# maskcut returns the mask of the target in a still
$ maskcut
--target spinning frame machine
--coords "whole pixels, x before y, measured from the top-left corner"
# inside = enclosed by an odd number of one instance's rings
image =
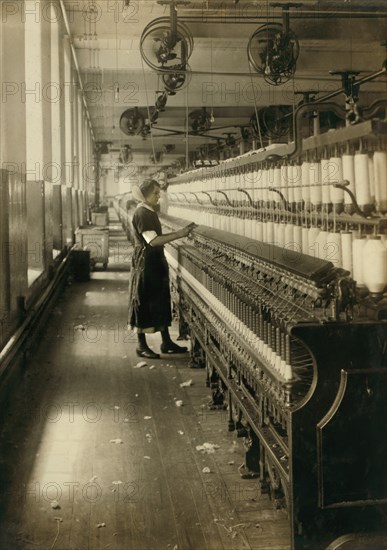
[[[212,407],[228,409],[228,428],[244,439],[246,454],[240,473],[245,478],[256,478],[263,492],[269,493],[275,507],[286,507],[289,517],[292,549],[340,548],[338,536],[344,541],[377,533],[386,541],[383,531],[387,501],[387,477],[385,462],[387,455],[387,324],[387,303],[382,294],[387,284],[387,257],[386,238],[387,188],[386,121],[371,119],[352,125],[347,110],[339,112],[348,120],[345,128],[301,140],[296,134],[294,143],[230,160],[216,167],[175,177],[168,190],[169,202],[168,215],[162,215],[164,230],[174,230],[192,220],[200,224],[193,232],[192,242],[182,246],[172,242],[166,248],[173,284],[173,299],[180,318],[181,332],[189,333],[192,341],[191,367],[205,367],[207,383],[212,389]],[[308,112],[326,111],[327,106],[313,101],[302,108]],[[386,102],[378,102],[369,112],[386,107]]]
[[[286,507],[289,515],[292,548],[324,548],[339,536],[355,531],[378,532],[384,522],[387,500],[387,475],[385,467],[387,452],[387,358],[387,302],[383,300],[380,281],[369,295],[366,286],[357,286],[352,273],[337,264],[302,251],[302,243],[292,238],[292,246],[278,246],[278,239],[258,239],[213,227],[200,224],[188,245],[169,244],[166,248],[173,284],[173,300],[179,313],[182,332],[189,333],[192,341],[191,366],[206,367],[207,384],[212,388],[212,407],[228,407],[229,416],[228,427],[245,440],[246,458],[240,472],[243,477],[256,477],[263,492],[269,493],[276,507]],[[169,191],[169,215],[161,217],[165,231],[173,230],[206,214],[209,222],[217,217],[234,219],[237,228],[245,227],[250,219],[253,227],[279,221],[276,225],[288,225],[296,215],[292,208],[286,209],[283,201],[272,203],[259,199],[233,202],[222,189],[188,192],[184,176]],[[316,239],[313,229],[344,228],[341,236],[352,235],[351,251],[361,255],[357,242],[372,243],[374,235],[385,232],[387,218],[382,214],[364,218],[357,213],[336,213],[324,214],[323,209],[303,213],[309,221],[303,225]],[[383,247],[381,259],[385,276],[387,250],[378,237],[375,242]],[[212,176],[200,178],[200,187],[212,186]],[[211,197],[223,194],[225,199],[217,202]],[[376,258],[370,269],[379,269]],[[209,200],[198,204],[199,195]]]

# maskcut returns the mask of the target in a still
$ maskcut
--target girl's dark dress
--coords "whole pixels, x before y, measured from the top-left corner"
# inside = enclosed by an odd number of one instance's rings
[[[164,253],[164,246],[153,247],[147,244],[142,235],[145,231],[155,231],[159,237],[162,233],[161,225],[157,213],[140,204],[135,211],[132,221],[135,238],[135,247],[132,259],[132,268],[129,286],[129,312],[128,321],[131,327],[137,327],[139,332],[155,332],[166,329],[171,323],[171,301],[169,283],[169,274],[168,265]]]

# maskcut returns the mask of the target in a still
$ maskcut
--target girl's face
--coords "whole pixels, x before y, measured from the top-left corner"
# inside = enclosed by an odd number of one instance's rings
[[[154,207],[158,204],[160,196],[160,188],[156,186],[155,186],[151,192],[146,198],[146,202],[149,206]]]

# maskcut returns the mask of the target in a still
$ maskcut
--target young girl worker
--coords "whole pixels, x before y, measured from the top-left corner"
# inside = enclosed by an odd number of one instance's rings
[[[169,269],[164,253],[164,245],[175,240],[186,237],[197,225],[193,223],[177,231],[163,235],[159,218],[156,209],[160,196],[160,185],[156,180],[148,179],[132,189],[133,195],[139,202],[132,219],[135,241],[129,287],[129,307],[128,322],[132,329],[136,328],[138,341],[136,352],[138,356],[151,359],[159,358],[161,356],[148,347],[145,334],[160,332],[162,337],[161,352],[166,354],[173,353],[183,353],[187,351],[187,347],[181,347],[172,341],[169,332],[172,319],[169,280]]]

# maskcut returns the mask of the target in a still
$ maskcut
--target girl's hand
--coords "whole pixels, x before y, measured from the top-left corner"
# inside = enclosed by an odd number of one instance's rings
[[[190,224],[180,230],[179,231],[179,232],[183,238],[184,237],[188,236],[193,229],[197,227],[197,224],[193,223]]]

